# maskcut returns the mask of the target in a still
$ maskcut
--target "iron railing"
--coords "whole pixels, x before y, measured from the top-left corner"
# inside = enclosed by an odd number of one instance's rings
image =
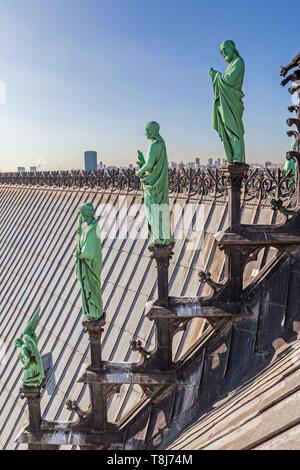
[[[141,190],[140,178],[136,174],[135,169],[122,169],[111,169],[88,172],[79,170],[69,171],[52,171],[29,173],[0,173],[0,185],[35,187],[66,188],[73,188],[82,189],[87,188],[99,190],[130,192]],[[184,167],[170,170],[169,181],[170,194],[174,196],[199,197],[222,198],[227,196],[228,182],[222,171],[218,169],[194,169]],[[243,183],[243,194],[244,202],[249,202],[255,199],[259,201],[270,199],[291,199],[295,191],[294,179],[291,174],[285,174],[282,169],[266,170],[250,169]]]

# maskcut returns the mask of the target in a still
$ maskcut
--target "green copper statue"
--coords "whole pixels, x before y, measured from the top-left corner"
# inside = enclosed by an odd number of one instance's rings
[[[286,160],[283,170],[285,174],[289,173],[290,171],[292,179],[295,179],[295,160],[293,159],[289,159],[291,160]],[[291,145],[290,150],[296,152],[298,151],[298,144],[296,140],[294,140]]]
[[[98,223],[95,217],[95,210],[92,204],[87,203],[81,206],[79,211],[78,228],[78,241],[76,254],[77,262],[76,269],[77,277],[81,284],[82,306],[84,314],[87,320],[97,321],[101,319],[103,315],[103,305],[101,287],[102,255],[101,241],[97,234]]]
[[[155,245],[170,245],[174,242],[171,234],[169,200],[169,179],[168,160],[166,146],[164,141],[160,134],[160,125],[153,121],[146,124],[145,129],[146,138],[151,140],[146,159],[142,152],[138,151],[138,159],[137,163],[140,169],[136,174],[141,177],[145,212],[151,234],[151,242]]]
[[[244,132],[243,118],[244,106],[243,101],[244,95],[242,91],[245,69],[244,61],[240,56],[233,41],[226,41],[222,43],[220,50],[228,66],[224,74],[220,73],[213,69],[209,71],[213,81],[214,96],[213,115],[213,127],[218,133],[224,145],[227,159],[226,163],[245,163],[245,155]]]
[[[38,347],[38,340],[35,332],[37,327],[41,311],[41,308],[38,308],[27,325],[21,338],[16,340],[16,347],[20,350],[19,359],[22,364],[24,371],[22,376],[22,380],[25,387],[30,388],[37,388],[44,384],[45,375],[41,356]]]

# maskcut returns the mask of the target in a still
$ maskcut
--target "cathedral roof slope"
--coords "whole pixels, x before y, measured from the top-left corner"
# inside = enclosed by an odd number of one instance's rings
[[[80,286],[75,277],[73,256],[76,240],[76,221],[79,204],[89,201],[97,207],[102,231],[104,260],[102,282],[107,321],[103,342],[103,359],[118,362],[139,360],[139,355],[130,350],[130,341],[134,338],[140,339],[148,350],[154,347],[154,331],[152,323],[145,318],[143,313],[146,302],[156,297],[156,270],[148,250],[148,240],[113,236],[114,213],[118,215],[120,223],[116,235],[129,223],[129,233],[139,223],[145,223],[142,210],[140,193],[136,190],[130,191],[85,188],[81,189],[9,185],[4,182],[0,187],[0,337],[6,352],[5,360],[0,367],[0,446],[4,449],[16,448],[15,438],[21,425],[26,420],[26,405],[18,397],[22,371],[18,363],[14,341],[20,334],[36,306],[41,305],[43,309],[39,329],[41,351],[43,355],[51,353],[51,366],[42,400],[43,418],[51,420],[67,421],[72,416],[65,406],[66,400],[70,397],[79,401],[83,408],[89,406],[85,386],[76,382],[80,370],[88,355],[88,340],[82,331],[81,322]],[[178,296],[193,296],[204,294],[208,288],[200,285],[198,275],[199,269],[208,269],[216,280],[221,280],[224,267],[223,253],[219,251],[213,235],[227,226],[227,198],[200,198],[190,199],[182,195],[171,197],[171,205],[174,210],[174,222],[178,237],[176,243],[170,271],[170,294]],[[141,398],[142,392],[138,387],[124,386],[110,403],[110,420],[120,420]],[[193,320],[186,332],[176,336],[174,355],[177,360],[201,337],[204,326],[203,320]],[[270,223],[275,221],[273,212],[268,205],[258,204],[253,201],[243,208],[243,220],[248,223],[259,222]],[[251,281],[274,253],[269,249],[247,267],[247,280]],[[188,220],[184,233],[180,236],[180,216],[188,209],[192,215]],[[202,225],[195,222],[198,213],[202,213]],[[134,208],[128,220],[126,208]]]

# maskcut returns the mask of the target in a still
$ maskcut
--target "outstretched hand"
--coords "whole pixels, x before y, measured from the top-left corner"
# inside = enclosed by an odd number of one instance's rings
[[[215,77],[218,72],[214,69],[212,68],[210,68],[209,71],[209,75],[213,78]]]
[[[138,150],[138,159],[136,163],[137,163],[137,164],[140,168],[145,164],[145,160],[144,156],[142,152]]]

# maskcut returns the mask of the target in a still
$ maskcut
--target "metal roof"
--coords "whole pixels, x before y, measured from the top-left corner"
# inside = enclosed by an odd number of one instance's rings
[[[78,399],[84,409],[88,406],[88,397],[83,386],[75,382],[79,372],[88,355],[88,341],[82,331],[81,320],[80,287],[75,277],[73,254],[76,242],[76,223],[78,207],[83,202],[90,201],[100,208],[100,221],[103,232],[112,230],[111,212],[105,210],[108,203],[121,214],[121,226],[126,223],[124,205],[131,206],[136,203],[138,211],[142,211],[139,191],[113,191],[87,188],[83,189],[15,186],[3,184],[0,189],[0,336],[6,347],[6,363],[0,366],[0,445],[4,450],[18,447],[14,440],[20,427],[26,419],[26,405],[18,397],[22,371],[18,362],[14,341],[22,331],[29,317],[38,304],[43,308],[39,329],[39,342],[42,354],[52,353],[53,365],[42,400],[43,418],[64,421],[70,418],[70,412],[66,410],[65,403],[68,398]],[[103,294],[107,316],[107,323],[103,340],[103,358],[116,362],[139,360],[139,355],[130,350],[129,345],[132,337],[141,339],[148,349],[154,348],[154,331],[152,323],[144,318],[143,312],[146,302],[156,296],[156,270],[147,248],[149,240],[111,239],[107,235],[103,240]],[[209,269],[216,280],[221,280],[224,266],[223,254],[217,248],[213,234],[227,227],[227,206],[226,197],[189,199],[183,195],[171,198],[171,207],[176,207],[174,225],[179,231],[178,218],[189,206],[194,214],[204,209],[205,225],[199,228],[192,217],[183,240],[177,240],[170,269],[170,295],[191,296],[208,293],[208,287],[200,285],[198,275],[199,269]],[[123,386],[120,394],[114,397],[110,406],[110,420],[119,420],[140,400],[142,392],[138,387]],[[194,320],[186,332],[177,336],[174,347],[176,360],[186,352],[201,336],[204,326],[203,320]],[[274,222],[274,215],[269,206],[253,202],[243,207],[243,222]],[[268,251],[248,267],[246,276],[249,283],[254,278],[258,271],[274,253]],[[195,243],[191,250],[191,241],[194,237]]]
[[[300,415],[299,411],[300,399],[300,341],[296,341],[292,346],[286,347],[278,356],[274,358],[274,362],[255,378],[230,394],[226,399],[216,403],[213,409],[185,431],[170,447],[171,450],[300,450]]]

